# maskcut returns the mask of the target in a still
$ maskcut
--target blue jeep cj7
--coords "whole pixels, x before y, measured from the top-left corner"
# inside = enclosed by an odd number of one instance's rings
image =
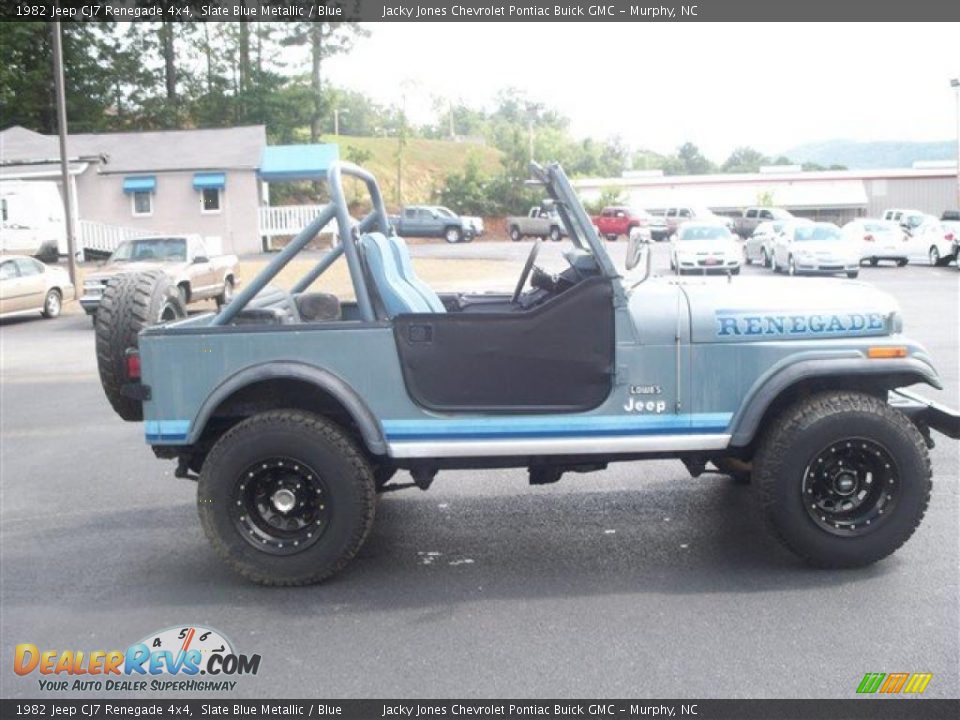
[[[535,266],[539,244],[534,243],[512,294],[437,294],[415,274],[404,240],[393,232],[375,178],[355,165],[333,164],[327,175],[332,203],[221,311],[157,325],[177,293],[159,272],[120,276],[107,286],[97,318],[99,372],[108,398],[122,419],[142,422],[156,456],[178,460],[177,476],[197,478],[201,524],[217,552],[244,577],[264,584],[295,585],[321,581],[343,568],[362,546],[374,520],[377,493],[389,490],[396,470],[409,470],[414,484],[426,490],[440,469],[526,467],[532,484],[557,482],[564,472],[601,470],[611,462],[678,457],[695,477],[710,467],[754,486],[760,511],[776,537],[814,565],[859,567],[886,557],[908,539],[925,514],[931,491],[931,430],[958,438],[960,415],[901,390],[918,382],[940,388],[939,378],[925,349],[904,335],[896,301],[866,284],[834,280],[650,278],[649,249],[636,237],[629,247],[626,278],[616,270],[559,165],[531,168],[568,232],[567,269],[554,276]],[[337,220],[340,242],[287,292],[268,284],[329,221]],[[356,300],[346,301],[314,289],[324,272],[342,257],[347,262]],[[365,182],[374,210],[358,221],[349,216],[341,181],[345,174]]]

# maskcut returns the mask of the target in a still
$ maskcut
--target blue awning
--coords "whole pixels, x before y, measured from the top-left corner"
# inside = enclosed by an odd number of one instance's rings
[[[339,158],[339,146],[333,143],[319,144],[268,146],[264,148],[261,158],[259,175],[262,180],[269,182],[325,179],[328,167]]]
[[[207,189],[221,189],[225,188],[225,173],[221,172],[199,172],[194,174],[193,181],[193,187],[198,190]]]
[[[123,183],[123,192],[128,193],[141,192],[145,191],[150,192],[154,192],[156,188],[156,176],[129,176],[124,178]]]

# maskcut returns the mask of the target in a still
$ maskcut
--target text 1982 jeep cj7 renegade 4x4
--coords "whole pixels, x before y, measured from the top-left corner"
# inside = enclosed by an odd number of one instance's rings
[[[834,281],[767,282],[650,278],[648,270],[632,282],[619,276],[560,166],[531,167],[563,220],[573,247],[564,253],[570,267],[554,276],[534,266],[540,244],[534,243],[513,294],[437,294],[415,275],[404,241],[392,232],[375,178],[356,166],[335,163],[327,172],[332,203],[221,311],[143,328],[169,292],[159,275],[118,278],[107,287],[97,328],[101,376],[111,404],[127,420],[145,420],[146,439],[158,457],[178,459],[177,476],[198,476],[198,507],[203,528],[218,553],[241,574],[261,584],[294,585],[321,581],[344,567],[362,545],[374,520],[375,498],[400,468],[425,490],[441,468],[528,467],[531,483],[553,483],[566,471],[600,470],[613,461],[679,457],[695,476],[709,464],[754,485],[760,508],[772,530],[789,548],[817,566],[859,566],[884,558],[908,539],[924,515],[931,492],[930,429],[958,437],[958,414],[896,390],[914,383],[941,384],[923,347],[903,336],[896,301],[865,284]],[[325,224],[336,218],[340,243],[287,292],[267,285]],[[349,302],[308,290],[343,255],[357,298]],[[343,174],[365,182],[375,209],[358,223],[349,217],[342,187]],[[627,265],[638,266],[647,248],[634,243]]]

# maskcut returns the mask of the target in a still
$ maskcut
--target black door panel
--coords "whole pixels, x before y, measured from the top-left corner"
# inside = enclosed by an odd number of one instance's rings
[[[612,388],[615,343],[611,280],[592,277],[532,310],[517,312],[485,312],[401,315],[394,319],[395,335],[407,390],[412,399],[425,408],[449,412],[573,412],[594,409],[606,399]]]

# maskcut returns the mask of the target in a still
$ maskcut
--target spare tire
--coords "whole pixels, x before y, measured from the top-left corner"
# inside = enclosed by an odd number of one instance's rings
[[[96,350],[99,374],[104,391],[112,407],[123,420],[138,421],[143,419],[142,402],[124,395],[121,388],[128,382],[126,375],[126,351],[138,347],[138,333],[145,327],[184,318],[186,311],[177,287],[164,272],[158,270],[141,273],[124,274],[110,280],[104,291],[95,316]]]

